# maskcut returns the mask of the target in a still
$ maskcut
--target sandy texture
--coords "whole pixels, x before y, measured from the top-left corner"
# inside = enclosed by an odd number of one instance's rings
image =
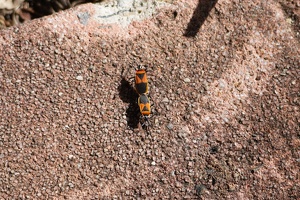
[[[132,22],[127,28],[113,24],[100,24],[92,17],[95,12],[93,4],[86,4],[67,11],[0,31],[0,197],[6,199],[143,199],[147,198],[161,199],[298,199],[300,192],[299,166],[300,160],[299,96],[300,52],[298,18],[278,1],[270,0],[263,3],[259,0],[247,1],[230,0],[208,1],[185,0],[176,2],[162,8],[150,18],[139,22]],[[139,115],[136,103],[137,99],[132,82],[135,68],[140,64],[147,65],[150,82],[150,93],[154,111],[149,134],[139,127]],[[85,24],[79,20],[83,15],[86,19]]]

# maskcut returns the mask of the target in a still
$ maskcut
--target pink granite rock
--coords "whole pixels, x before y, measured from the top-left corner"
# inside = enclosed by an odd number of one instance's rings
[[[291,19],[277,2],[216,0],[186,0],[182,1],[151,1],[131,6],[126,4],[85,4],[69,10],[0,31],[0,197],[4,199],[136,199],[140,198],[173,199],[299,199],[299,157],[300,153],[299,124],[299,30],[294,28]],[[153,105],[150,131],[147,132],[139,127],[139,113],[132,78],[138,65],[147,65],[151,101]]]

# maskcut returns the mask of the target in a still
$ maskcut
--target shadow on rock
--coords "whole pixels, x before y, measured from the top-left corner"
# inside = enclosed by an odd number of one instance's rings
[[[136,128],[138,127],[139,119],[139,110],[138,106],[137,101],[138,96],[135,90],[129,82],[128,82],[123,76],[120,84],[118,88],[119,94],[120,97],[123,102],[128,103],[129,103],[129,105],[126,111],[126,115],[127,123],[130,128]]]
[[[195,37],[202,25],[208,16],[212,8],[214,7],[218,0],[199,0],[199,2],[194,12],[192,17],[189,22],[186,30],[184,34],[185,37]]]

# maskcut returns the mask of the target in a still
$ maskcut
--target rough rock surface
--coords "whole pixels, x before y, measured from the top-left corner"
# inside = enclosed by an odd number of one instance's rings
[[[148,19],[131,23],[126,27],[115,24],[102,24],[94,17],[97,12],[94,4],[88,4],[44,18],[31,21],[22,25],[0,31],[0,196],[4,199],[115,199],[121,198],[218,199],[298,199],[300,189],[299,166],[300,161],[299,74],[300,58],[299,31],[294,21],[277,1],[200,0],[180,0],[160,8]],[[154,110],[149,134],[140,128],[135,93],[131,83],[135,68],[139,65],[148,65],[151,98]]]

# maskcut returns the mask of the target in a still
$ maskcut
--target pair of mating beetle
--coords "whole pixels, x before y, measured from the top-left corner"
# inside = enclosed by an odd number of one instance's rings
[[[144,125],[147,129],[150,124],[149,119],[151,112],[151,106],[150,101],[148,97],[149,90],[148,81],[146,73],[146,70],[139,66],[137,70],[136,69],[135,82],[135,89],[139,96],[138,99],[138,103],[141,115],[143,122],[141,125],[143,127]]]

